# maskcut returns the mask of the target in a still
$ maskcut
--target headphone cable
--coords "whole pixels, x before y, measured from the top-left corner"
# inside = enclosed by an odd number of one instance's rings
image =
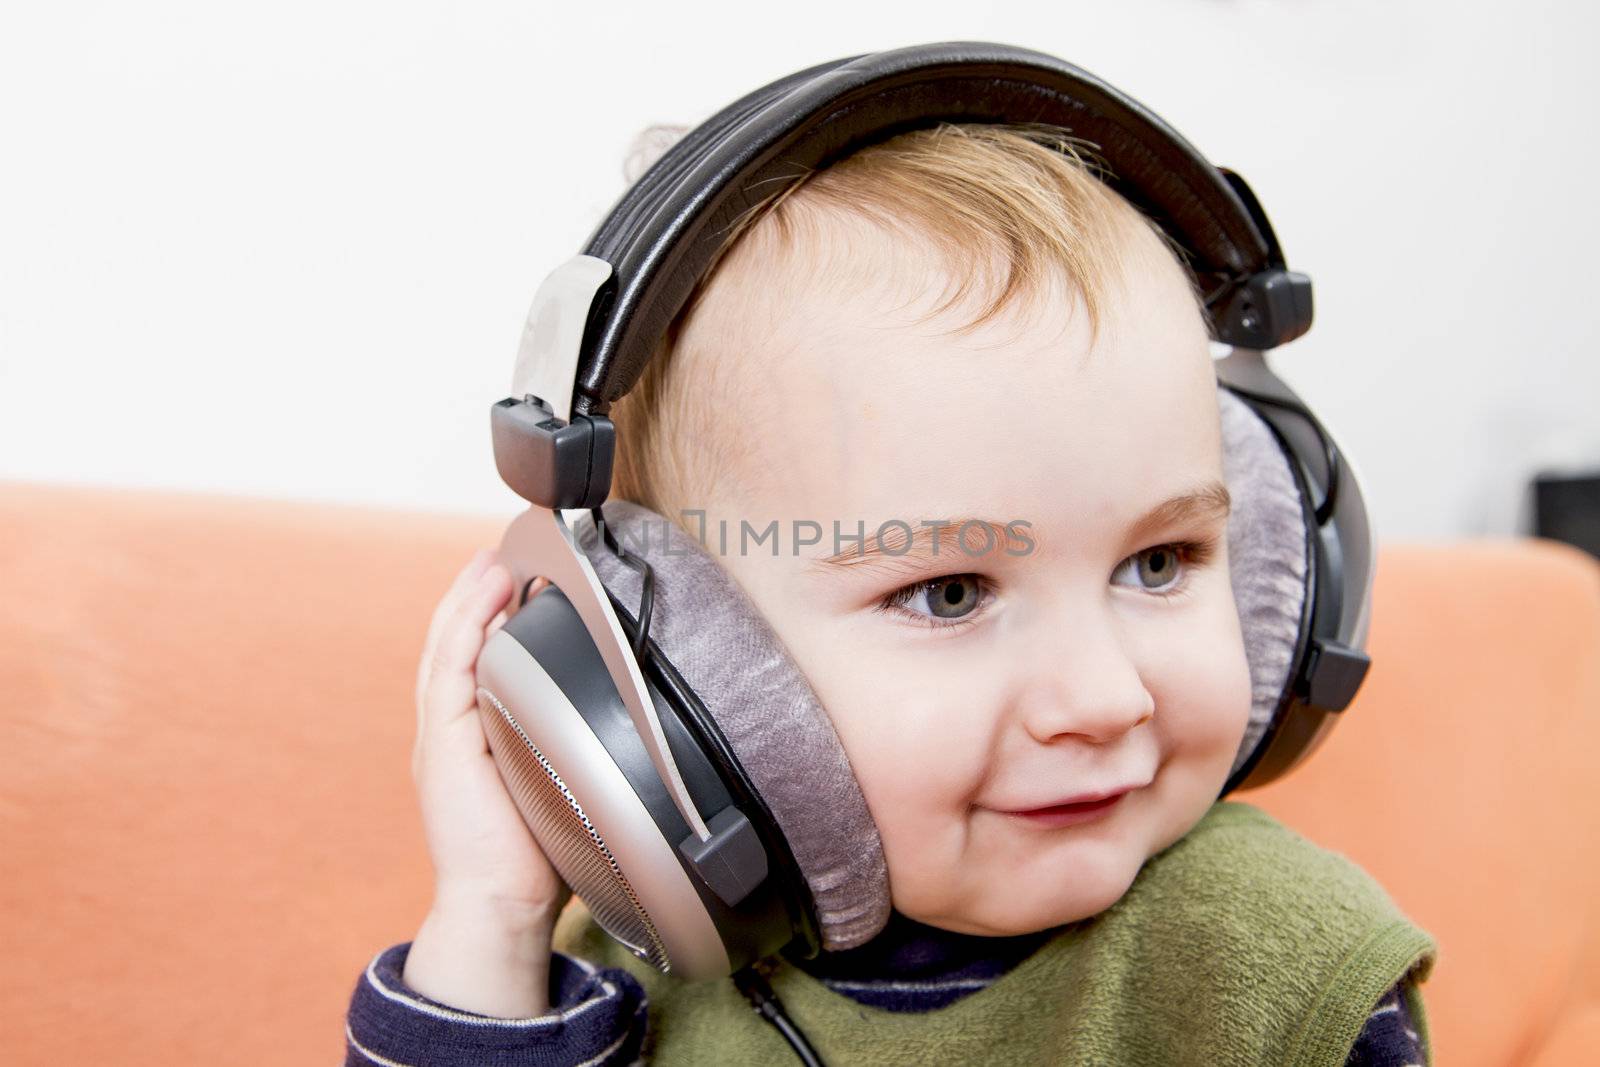
[[[654,579],[653,569],[645,560],[629,552],[620,545],[606,521],[601,508],[593,506],[590,510],[592,520],[610,551],[622,562],[641,575],[641,591],[640,604],[637,612],[638,626],[632,645],[636,661],[643,663],[645,656],[645,642],[648,636],[653,609]]]
[[[762,974],[752,964],[731,975],[735,985],[747,998],[758,1015],[770,1022],[787,1040],[805,1067],[824,1067],[823,1062],[793,1021],[788,1017],[776,995]]]

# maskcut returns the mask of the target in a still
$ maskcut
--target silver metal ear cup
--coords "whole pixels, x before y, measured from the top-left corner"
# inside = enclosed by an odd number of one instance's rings
[[[559,774],[509,710],[489,689],[480,686],[476,691],[487,739],[512,797],[542,850],[569,887],[581,898],[600,927],[663,972],[670,970],[665,945],[611,851]]]
[[[677,845],[688,831],[678,820],[665,827],[657,818],[672,819],[673,808],[599,658],[580,620],[553,586],[490,635],[478,657],[476,697],[480,720],[502,780],[539,847],[602,929],[655,968],[691,981],[731,973],[729,951]],[[542,649],[550,665],[533,654],[525,640]]]

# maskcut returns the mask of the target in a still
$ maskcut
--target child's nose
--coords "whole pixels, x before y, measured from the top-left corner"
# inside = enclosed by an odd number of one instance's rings
[[[1028,675],[1020,703],[1020,717],[1029,734],[1043,744],[1066,735],[1076,735],[1097,745],[1116,740],[1153,716],[1154,700],[1130,651],[1110,626],[1102,625],[1078,625],[1048,641],[1050,654],[1028,656],[1024,668]]]

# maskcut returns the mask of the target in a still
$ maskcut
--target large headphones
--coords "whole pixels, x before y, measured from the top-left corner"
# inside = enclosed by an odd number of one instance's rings
[[[1146,108],[1083,70],[1041,52],[986,42],[948,42],[859,55],[798,71],[737,100],[682,137],[628,189],[577,255],[551,272],[535,296],[518,352],[511,395],[492,405],[493,446],[500,476],[531,506],[507,528],[499,553],[517,583],[505,624],[488,639],[477,664],[477,701],[491,749],[510,791],[542,849],[603,929],[652,965],[691,980],[732,974],[781,949],[804,958],[861,944],[882,929],[891,907],[881,842],[838,740],[811,688],[741,589],[704,546],[673,523],[631,501],[608,500],[615,442],[609,407],[630,390],[735,220],[777,185],[900,132],[941,123],[1046,123],[1092,145],[1110,186],[1160,226],[1185,252],[1217,340],[1232,350],[1217,362],[1225,474],[1235,507],[1228,528],[1231,569],[1253,686],[1251,722],[1221,795],[1283,776],[1318,745],[1362,683],[1373,564],[1372,537],[1355,470],[1305,404],[1269,367],[1264,351],[1304,334],[1313,318],[1309,278],[1289,270],[1265,212],[1240,176],[1215,166]]]

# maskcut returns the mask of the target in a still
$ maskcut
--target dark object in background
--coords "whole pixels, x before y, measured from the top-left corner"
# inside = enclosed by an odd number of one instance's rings
[[[1537,474],[1532,481],[1535,535],[1572,544],[1600,558],[1600,471],[1577,475]]]

